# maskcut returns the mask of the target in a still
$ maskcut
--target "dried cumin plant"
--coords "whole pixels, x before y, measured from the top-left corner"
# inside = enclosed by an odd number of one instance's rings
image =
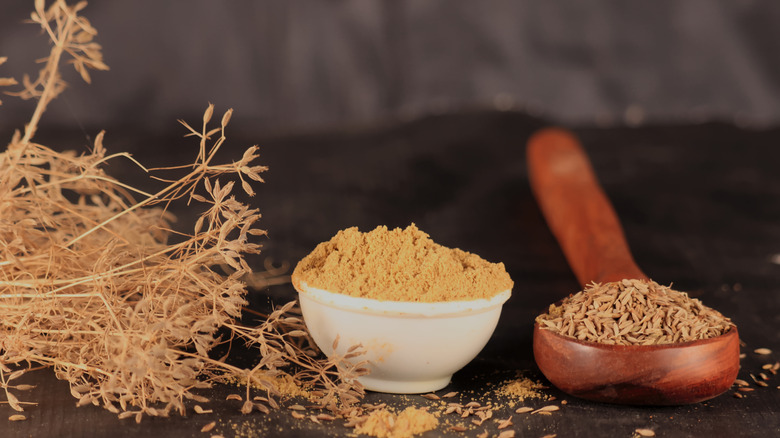
[[[266,232],[256,227],[261,214],[236,200],[232,194],[234,181],[240,181],[244,192],[254,195],[249,180],[259,181],[266,167],[254,164],[258,147],[249,147],[238,162],[216,164],[215,156],[226,140],[225,130],[233,111],[227,111],[212,129],[213,105],[206,110],[199,130],[181,122],[200,141],[195,163],[165,170],[183,173],[178,179],[159,179],[163,188],[150,194],[114,179],[102,169],[108,160],[131,157],[124,153],[108,155],[103,146],[103,132],[96,136],[92,149],[86,153],[58,152],[32,140],[45,107],[65,86],[58,69],[66,53],[84,80],[89,80],[88,68],[105,69],[98,44],[92,41],[96,32],[79,13],[86,3],[70,6],[63,0],[57,0],[46,9],[43,1],[36,1],[32,21],[40,25],[53,41],[51,52],[36,81],[25,77],[20,97],[38,99],[35,111],[23,134],[17,131],[0,158],[0,349],[0,384],[8,404],[18,412],[24,409],[15,392],[31,388],[14,381],[38,364],[53,368],[58,378],[67,380],[79,405],[97,404],[123,417],[166,416],[172,411],[185,414],[185,400],[206,401],[196,390],[209,386],[214,379],[225,374],[241,377],[250,385],[265,386],[270,397],[262,399],[275,408],[275,388],[267,382],[287,366],[298,367],[298,377],[321,389],[324,406],[337,397],[348,404],[363,395],[354,379],[361,371],[358,365],[344,365],[343,358],[320,359],[292,302],[275,311],[259,327],[246,327],[238,323],[247,290],[241,276],[252,272],[243,255],[260,253],[260,246],[250,240]],[[220,327],[260,348],[261,360],[252,370],[243,370],[208,355],[220,341]],[[172,202],[196,203],[204,207],[191,234],[171,230],[172,217],[165,209]],[[261,403],[243,407],[245,411],[268,409]],[[15,81],[5,78],[0,85],[13,85]],[[230,266],[227,274],[219,267]]]
[[[365,353],[361,345],[351,346],[344,356],[333,355],[329,358],[323,358],[305,327],[296,302],[290,302],[272,312],[260,325],[253,327],[230,323],[224,324],[231,332],[245,340],[247,344],[260,350],[261,359],[252,370],[232,370],[230,377],[239,377],[243,381],[248,382],[246,398],[242,411],[248,414],[253,408],[266,412],[268,408],[261,403],[252,403],[249,392],[252,383],[258,383],[272,395],[280,395],[269,377],[288,373],[282,369],[294,370],[293,380],[308,394],[310,400],[316,404],[314,408],[327,409],[336,414],[343,416],[352,411],[354,407],[364,396],[364,390],[357,378],[368,373],[365,362],[359,359]],[[272,407],[276,407],[273,398],[266,399]],[[337,346],[338,338],[333,348]]]
[[[10,77],[0,77],[0,87],[7,86],[15,85],[18,83],[17,82],[14,78]],[[7,62],[7,57],[0,57],[0,65],[5,64],[3,63]],[[0,100],[0,105],[2,105],[2,100]]]

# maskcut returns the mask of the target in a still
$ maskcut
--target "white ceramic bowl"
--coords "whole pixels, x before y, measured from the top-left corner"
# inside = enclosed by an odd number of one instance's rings
[[[366,389],[380,392],[395,393],[423,393],[441,389],[449,383],[453,374],[471,361],[488,342],[498,322],[502,306],[512,292],[506,290],[489,299],[430,303],[384,301],[349,296],[310,287],[303,281],[296,285],[305,322],[316,344],[328,357],[334,353],[333,345],[335,338],[339,339],[335,353],[342,355],[352,346],[361,344],[367,353],[353,360],[367,360],[370,373],[358,379]]]

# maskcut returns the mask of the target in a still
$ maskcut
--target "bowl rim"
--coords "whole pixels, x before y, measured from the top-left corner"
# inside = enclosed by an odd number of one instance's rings
[[[320,304],[333,308],[367,314],[407,317],[449,317],[480,313],[499,308],[511,297],[511,289],[506,289],[487,299],[479,299],[458,301],[432,302],[386,301],[369,298],[351,296],[309,286],[306,282],[301,281],[294,285],[299,294]]]

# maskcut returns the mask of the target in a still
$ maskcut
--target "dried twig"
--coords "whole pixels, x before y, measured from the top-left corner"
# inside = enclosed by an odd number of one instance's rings
[[[40,25],[55,44],[36,80],[24,77],[18,97],[39,99],[23,135],[17,131],[0,159],[0,337],[0,386],[9,405],[19,412],[24,409],[15,392],[30,388],[14,382],[36,363],[53,368],[58,378],[67,380],[78,405],[100,405],[122,418],[133,417],[139,422],[143,415],[166,416],[172,411],[184,414],[186,400],[203,403],[208,400],[195,392],[226,374],[247,381],[246,411],[275,409],[273,377],[288,371],[312,387],[322,388],[321,404],[334,410],[357,401],[364,393],[354,378],[365,372],[355,350],[341,358],[321,359],[293,302],[275,310],[256,328],[238,324],[248,286],[241,280],[252,273],[243,256],[261,252],[254,240],[266,232],[256,226],[261,213],[240,202],[232,195],[235,178],[249,196],[255,194],[248,181],[260,181],[266,166],[256,165],[258,147],[249,147],[238,162],[215,163],[216,152],[223,146],[232,110],[225,111],[215,128],[211,123],[215,106],[208,105],[198,130],[181,122],[200,144],[193,164],[172,168],[183,173],[178,179],[158,179],[164,186],[151,194],[109,177],[103,170],[104,163],[128,154],[106,155],[101,131],[88,153],[59,152],[31,141],[46,107],[65,87],[58,68],[65,55],[88,83],[88,69],[105,70],[99,44],[92,42],[96,32],[79,13],[86,5],[85,1],[70,7],[64,0],[55,0],[48,8],[38,0],[31,21]],[[229,341],[238,336],[259,349],[262,359],[249,371],[208,356],[209,352],[222,341],[217,333],[221,327],[230,330]],[[170,243],[172,215],[165,211],[171,202],[193,203],[204,208],[191,233],[176,232],[177,242]],[[264,387],[268,396],[257,400],[250,397],[249,384]],[[226,275],[220,266],[230,267]]]

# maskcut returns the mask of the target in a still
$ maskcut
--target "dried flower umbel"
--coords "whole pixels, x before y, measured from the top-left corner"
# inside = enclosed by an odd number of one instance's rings
[[[690,298],[686,293],[677,291],[652,281],[632,280],[623,280],[604,284],[593,283],[580,292],[564,299],[561,303],[551,305],[548,312],[537,317],[536,321],[544,328],[577,339],[607,344],[630,345],[648,345],[684,342],[715,337],[723,334],[733,327],[731,321],[718,312],[702,304],[699,300]]]
[[[70,7],[64,0],[56,0],[49,6],[38,0],[32,18],[54,42],[36,81],[25,77],[17,96],[37,99],[35,110],[23,133],[17,131],[0,158],[0,356],[0,386],[10,407],[21,412],[26,404],[15,395],[31,386],[16,384],[18,378],[38,364],[53,368],[58,378],[67,380],[79,405],[97,404],[122,417],[166,416],[172,411],[185,414],[185,400],[208,401],[194,391],[227,374],[247,382],[247,395],[242,411],[263,410],[279,406],[273,398],[278,393],[269,380],[287,367],[321,391],[321,403],[336,410],[336,402],[351,403],[362,397],[362,388],[354,380],[360,369],[337,358],[320,359],[292,302],[274,311],[258,327],[246,327],[238,323],[247,290],[242,278],[251,271],[243,255],[260,253],[260,246],[251,240],[266,233],[256,226],[261,213],[236,200],[231,191],[237,180],[248,195],[255,194],[248,180],[259,181],[266,167],[255,164],[258,148],[252,145],[237,162],[219,164],[214,157],[226,140],[225,131],[233,111],[228,110],[213,127],[214,106],[208,105],[198,130],[181,122],[200,141],[194,163],[165,170],[184,174],[176,179],[160,179],[163,187],[151,194],[120,182],[104,172],[103,165],[112,159],[133,159],[126,153],[108,155],[103,146],[103,132],[97,135],[91,150],[85,153],[59,152],[32,141],[45,107],[65,86],[58,67],[66,56],[85,81],[89,81],[88,69],[105,70],[99,45],[91,40],[97,33],[79,13],[86,5],[85,1]],[[259,348],[261,359],[253,369],[245,370],[209,357],[209,352],[221,341],[217,330],[227,328],[231,339],[238,337]],[[172,230],[167,206],[174,201],[204,206],[191,234]],[[265,387],[266,397],[249,397],[250,386]],[[16,81],[4,77],[0,85],[14,85]]]

